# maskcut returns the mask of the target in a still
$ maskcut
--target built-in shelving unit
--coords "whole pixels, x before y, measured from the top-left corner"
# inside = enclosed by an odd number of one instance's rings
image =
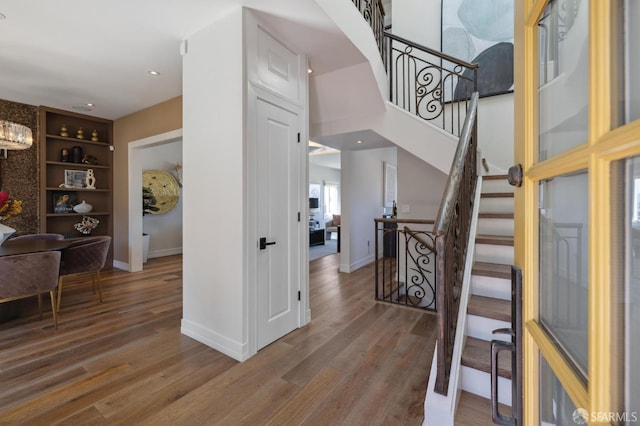
[[[90,236],[105,235],[113,236],[113,121],[43,106],[39,109],[40,144],[40,232],[60,233],[69,238],[86,236],[75,229],[74,225],[87,216],[97,219],[100,224],[91,232]],[[54,211],[56,199],[65,193],[69,194],[69,207],[84,201],[94,207],[90,213],[77,213],[72,210],[63,213]],[[95,179],[95,189],[89,189],[84,186],[82,180],[76,180],[73,187],[64,187],[66,171],[86,172],[92,169]],[[91,156],[85,161],[97,163],[75,162],[72,154],[74,147],[81,148],[83,156]],[[77,138],[79,128],[83,130],[84,138]],[[68,136],[61,136],[63,125],[67,130]],[[97,132],[97,141],[91,141],[93,131]],[[111,249],[108,262],[113,258]],[[67,155],[63,158],[63,150],[67,150]]]

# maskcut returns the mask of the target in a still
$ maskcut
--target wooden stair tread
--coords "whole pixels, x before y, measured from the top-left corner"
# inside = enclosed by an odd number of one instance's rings
[[[458,409],[456,410],[455,423],[457,426],[488,425],[492,424],[491,413],[492,409],[490,400],[481,396],[463,390],[460,395]],[[500,404],[499,412],[504,415],[511,416],[511,407]]]
[[[485,262],[474,262],[472,270],[472,275],[476,275],[497,278],[511,280],[511,265],[493,263]]]
[[[484,180],[506,180],[508,179],[508,175],[504,174],[499,174],[501,175],[483,175],[482,178]]]
[[[515,193],[511,192],[487,192],[485,193],[481,193],[481,198],[513,198]]]
[[[483,317],[490,318],[511,323],[511,301],[500,299],[476,295],[471,295],[468,305],[467,312],[468,314]]]
[[[484,213],[480,212],[478,217],[481,219],[483,218],[490,219],[514,219],[514,213],[494,213],[488,212]]]
[[[471,337],[467,337],[462,355],[461,364],[464,366],[476,369],[490,374],[491,370],[491,342]],[[511,352],[507,351],[502,351],[498,356],[498,375],[511,380]],[[505,339],[501,339],[497,337],[497,340],[503,340],[508,341]]]
[[[513,236],[488,235],[476,235],[475,244],[488,244],[506,246],[514,246],[514,240]]]

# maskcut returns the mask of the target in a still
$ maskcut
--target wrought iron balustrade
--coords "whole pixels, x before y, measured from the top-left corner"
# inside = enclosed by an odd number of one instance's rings
[[[389,100],[398,106],[456,136],[460,136],[472,93],[477,91],[477,75],[478,65],[469,63],[389,33],[384,33],[383,59],[387,72],[389,84]]]
[[[424,233],[435,240],[426,238],[418,244],[430,251],[436,266],[433,272],[417,266],[418,274],[435,279],[435,302],[431,303],[426,295],[416,304],[427,305],[438,313],[437,370],[435,392],[447,395],[461,298],[470,228],[477,181],[477,141],[478,65],[466,62],[387,32],[368,17],[376,0],[352,0],[356,6],[371,25],[386,68],[389,84],[389,100],[398,106],[458,137],[458,144],[437,218],[432,233]],[[389,295],[399,300],[399,293],[412,294],[406,289],[400,290],[410,279],[400,279],[403,273],[402,262],[398,263],[398,256],[379,256],[379,238],[376,236],[376,298],[383,301]],[[402,235],[421,241],[416,232],[403,228]],[[384,220],[376,219],[376,234],[386,232],[378,230],[378,223]],[[405,298],[405,302],[413,303],[413,299]],[[433,265],[431,261],[425,265]]]
[[[433,220],[407,220],[388,218],[374,218],[376,232],[375,251],[376,272],[375,277],[375,288],[376,300],[418,308],[432,311],[436,311],[436,257],[434,236],[430,230]],[[406,225],[411,225],[413,229],[409,229]]]
[[[434,228],[433,232],[436,236],[437,264],[436,281],[438,316],[437,373],[435,391],[443,395],[447,395],[460,304],[468,244],[477,180],[477,125],[476,120],[479,92],[473,92],[469,108],[451,168]]]
[[[400,107],[456,136],[460,136],[472,93],[477,91],[477,75],[478,65],[467,62],[385,31],[384,19],[385,15],[384,9],[380,0],[352,0],[354,5],[370,25],[387,72],[389,84],[389,100]]]
[[[381,0],[352,0],[355,7],[359,10],[366,22],[368,22],[372,30],[381,55],[383,54],[384,34],[384,24],[385,12]]]

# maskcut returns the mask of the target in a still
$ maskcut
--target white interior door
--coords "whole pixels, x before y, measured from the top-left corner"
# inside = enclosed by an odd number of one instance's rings
[[[298,299],[300,256],[298,248],[300,236],[300,223],[298,219],[300,184],[299,172],[300,144],[296,139],[299,131],[298,114],[258,98],[257,103],[258,114],[257,159],[258,237],[264,241],[257,243],[257,345],[259,349],[267,345],[298,327],[298,312],[300,304]]]

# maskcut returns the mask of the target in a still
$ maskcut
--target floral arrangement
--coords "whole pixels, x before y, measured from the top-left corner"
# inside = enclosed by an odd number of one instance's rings
[[[22,201],[11,198],[7,192],[0,192],[0,222],[7,219],[22,212]]]

